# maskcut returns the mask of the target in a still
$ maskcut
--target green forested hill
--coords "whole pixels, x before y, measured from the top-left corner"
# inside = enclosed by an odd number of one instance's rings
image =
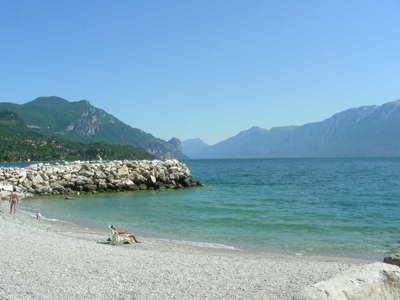
[[[30,102],[21,105],[13,103],[0,103],[0,111],[11,111],[17,113],[27,126],[33,130],[40,133],[48,133],[58,135],[67,139],[83,143],[102,142],[125,145],[130,145],[143,150],[160,158],[175,158],[182,159],[187,157],[181,152],[180,145],[176,143],[176,139],[172,142],[168,142],[157,138],[139,129],[129,126],[103,110],[95,107],[85,100],[70,102],[62,98],[54,97],[40,97]]]
[[[98,159],[99,156],[104,159],[108,160],[117,159],[150,159],[154,157],[146,152],[127,145],[118,145],[102,143],[94,143],[86,144],[68,140],[55,136],[40,133],[30,130],[22,119],[14,112],[6,111],[0,112],[0,161],[47,161],[70,160],[91,160]]]

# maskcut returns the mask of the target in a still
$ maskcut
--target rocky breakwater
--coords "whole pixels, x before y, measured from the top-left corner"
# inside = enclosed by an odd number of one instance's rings
[[[190,171],[186,165],[176,160],[168,160],[164,161],[156,160],[150,161],[102,161],[84,162],[78,161],[69,163],[67,162],[60,164],[34,164],[24,168],[0,168],[0,197],[7,198],[14,187],[21,197],[29,197],[35,195],[50,195],[65,194],[81,192],[96,192],[159,189],[173,189],[197,186],[202,184],[193,180]]]

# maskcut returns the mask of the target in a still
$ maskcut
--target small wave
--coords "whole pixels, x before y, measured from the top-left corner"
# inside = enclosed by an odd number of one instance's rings
[[[50,218],[44,217],[42,214],[41,219],[42,219],[46,221],[54,222],[63,223],[71,225],[75,225],[76,224],[63,220],[54,218]]]
[[[217,243],[202,242],[198,242],[182,240],[158,239],[160,240],[169,242],[173,242],[177,244],[187,245],[191,246],[195,246],[204,248],[223,249],[228,250],[239,251],[241,250],[235,247],[223,244]]]
[[[76,224],[67,221],[55,218],[49,218],[40,214],[41,219],[46,221],[53,222],[62,223],[70,225],[74,225]],[[31,217],[36,218],[36,214],[38,211],[38,210],[26,208],[22,209],[20,209],[20,212],[26,215]]]

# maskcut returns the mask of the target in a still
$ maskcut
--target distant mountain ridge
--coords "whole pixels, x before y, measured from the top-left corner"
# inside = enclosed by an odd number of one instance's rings
[[[196,156],[196,154],[201,152],[210,147],[208,144],[204,143],[201,139],[197,138],[193,138],[195,139],[189,139],[182,142],[182,150],[184,154],[191,158],[192,156]]]
[[[150,134],[136,128],[129,126],[103,110],[93,106],[86,100],[71,102],[59,97],[53,96],[49,97],[40,97],[27,103],[20,105],[13,103],[0,103],[0,111],[9,111],[17,113],[22,120],[27,124],[27,127],[38,132],[48,134],[56,134],[75,141],[84,143],[93,142],[106,142],[114,144],[129,145],[143,150],[159,158],[167,159],[172,158],[183,159],[187,157],[181,152],[180,141],[176,138],[169,142],[156,138]]]
[[[320,122],[311,123],[299,126],[276,127],[269,130],[257,127],[253,127],[214,145],[187,155],[192,158],[250,158],[273,157],[350,157],[358,156],[362,157],[377,156],[400,156],[400,100],[377,106],[365,106],[349,109],[335,114],[331,117]],[[184,140],[183,145],[184,153],[186,148]]]

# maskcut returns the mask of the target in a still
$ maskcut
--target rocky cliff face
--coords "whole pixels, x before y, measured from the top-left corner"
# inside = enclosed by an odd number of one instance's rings
[[[86,136],[88,137],[95,136],[97,132],[99,132],[103,120],[105,119],[106,115],[104,112],[92,106],[88,105],[87,110],[80,113],[80,117],[77,119],[72,121],[62,132],[72,132],[82,137]]]
[[[181,152],[179,139],[168,142],[153,136],[139,129],[129,126],[103,110],[93,106],[86,100],[71,102],[59,97],[41,97],[22,105],[10,103],[0,103],[0,111],[9,111],[16,112],[25,122],[32,129],[44,133],[63,135],[66,139],[72,139],[81,142],[106,142],[110,143],[134,146],[158,157],[164,159],[174,158],[181,159],[188,158]]]

